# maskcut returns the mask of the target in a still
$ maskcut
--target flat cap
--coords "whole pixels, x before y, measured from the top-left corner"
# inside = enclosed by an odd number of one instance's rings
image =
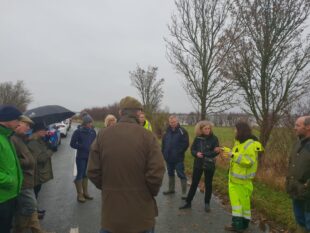
[[[0,122],[6,122],[16,120],[22,115],[22,111],[21,113],[15,106],[11,105],[0,105]]]
[[[141,103],[136,99],[132,97],[129,96],[122,98],[119,104],[120,109],[143,109],[143,107]]]
[[[34,122],[28,117],[24,115],[21,115],[18,120],[22,122],[28,123],[30,125],[34,125]]]

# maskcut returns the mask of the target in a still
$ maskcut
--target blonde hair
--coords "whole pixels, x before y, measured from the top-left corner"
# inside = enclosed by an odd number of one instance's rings
[[[110,126],[112,122],[116,122],[117,120],[115,116],[111,114],[108,114],[105,119],[104,121],[105,127],[109,127]]]
[[[199,121],[195,126],[195,132],[196,136],[201,136],[202,134],[202,130],[205,126],[209,126],[211,129],[211,133],[212,131],[213,123],[209,121],[203,120],[204,121]]]

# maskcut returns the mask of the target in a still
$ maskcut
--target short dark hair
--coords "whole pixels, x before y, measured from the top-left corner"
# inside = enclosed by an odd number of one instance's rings
[[[243,121],[238,121],[235,126],[237,130],[236,137],[237,140],[241,143],[242,143],[247,140],[251,138],[252,136],[251,128],[250,127],[248,123]]]

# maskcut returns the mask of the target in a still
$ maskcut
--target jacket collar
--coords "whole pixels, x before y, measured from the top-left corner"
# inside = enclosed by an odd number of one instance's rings
[[[14,132],[14,131],[2,125],[0,125],[0,134],[5,135],[3,136],[10,137]]]
[[[119,121],[120,122],[134,123],[139,124],[138,119],[134,117],[124,116],[122,116]]]

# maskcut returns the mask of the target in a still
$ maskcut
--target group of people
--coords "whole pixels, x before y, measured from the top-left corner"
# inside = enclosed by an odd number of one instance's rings
[[[76,163],[77,167],[77,174],[74,181],[77,192],[77,201],[83,203],[87,200],[93,200],[87,189],[88,178],[101,192],[102,198],[101,233],[155,233],[155,218],[158,214],[155,197],[158,193],[161,186],[166,166],[168,173],[168,189],[163,192],[164,195],[172,195],[176,192],[175,187],[175,172],[180,179],[182,198],[185,202],[178,208],[182,210],[190,208],[202,175],[204,174],[205,191],[203,208],[208,214],[211,210],[210,203],[212,193],[212,183],[215,170],[216,157],[220,156],[229,161],[228,188],[232,212],[232,223],[224,228],[228,231],[237,232],[244,232],[248,229],[251,218],[251,197],[253,190],[253,180],[257,172],[259,155],[263,150],[262,145],[252,133],[249,124],[245,122],[237,122],[235,129],[235,142],[233,148],[226,148],[222,146],[213,131],[213,124],[208,121],[199,121],[195,127],[195,137],[189,150],[194,158],[192,181],[187,193],[187,179],[184,166],[185,153],[189,146],[189,138],[187,130],[179,124],[178,119],[175,115],[170,116],[168,120],[169,124],[160,145],[157,138],[152,132],[151,124],[145,118],[142,105],[138,100],[127,96],[120,101],[120,118],[118,122],[114,115],[108,115],[105,120],[105,128],[101,129],[97,134],[93,127],[93,121],[90,115],[86,114],[82,115],[82,123],[73,133],[70,144],[72,148],[77,149]],[[42,232],[39,222],[36,198],[42,184],[53,178],[51,163],[52,153],[42,139],[45,129],[39,124],[35,124],[27,117],[12,106],[4,105],[0,107],[0,222],[1,232],[9,233],[13,217],[15,216],[13,231],[17,233],[29,228],[34,232]],[[297,119],[295,129],[299,139],[291,153],[286,186],[289,194],[293,201],[293,208],[298,228],[297,232],[303,233],[310,232],[310,116],[305,116]],[[33,132],[30,137],[27,131],[33,127]]]
[[[16,107],[9,105],[1,105],[0,108],[0,230],[1,233],[10,233],[13,224],[13,233],[21,233],[28,229],[35,233],[43,233],[39,220],[44,217],[45,210],[39,210],[37,200],[42,185],[53,178],[51,158],[53,151],[49,149],[48,144],[42,139],[47,135],[47,130],[44,124],[39,123],[35,124],[31,119],[23,115]]]

